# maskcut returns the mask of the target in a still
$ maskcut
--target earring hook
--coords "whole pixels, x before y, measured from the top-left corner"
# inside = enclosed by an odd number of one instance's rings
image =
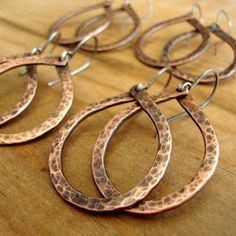
[[[220,21],[222,18],[223,17],[225,18],[227,23],[228,33],[230,36],[232,33],[232,28],[233,24],[231,19],[230,18],[228,13],[223,9],[222,9],[218,12],[215,22],[212,24],[217,26],[220,27]],[[214,54],[217,55],[218,53],[218,47],[220,43],[218,42],[216,42],[214,46]]]
[[[209,69],[208,69],[204,72],[198,77],[196,79],[193,83],[188,82],[184,82],[180,83],[178,87],[177,86],[177,90],[182,90],[187,89],[190,91],[199,84],[199,82],[205,78],[209,73],[213,73],[215,77],[215,81],[214,86],[212,91],[205,101],[199,106],[201,109],[207,106],[215,94],[216,91],[219,85],[219,76],[215,69],[211,68]],[[182,113],[172,116],[167,119],[169,121],[174,121],[187,115],[187,112],[182,112]]]
[[[202,10],[201,6],[197,3],[196,3],[192,5],[192,9],[190,10],[189,15],[193,17],[195,11],[198,11],[199,15],[199,21],[203,24],[204,23],[204,19]]]
[[[172,73],[171,73],[173,69],[172,67],[165,67],[161,69],[161,70],[154,74],[154,75],[148,83],[141,83],[137,85],[136,90],[139,91],[145,90],[150,88],[164,73],[169,72],[169,77],[165,85],[164,86],[163,90],[161,92],[165,90],[168,86],[172,78]]]
[[[73,58],[76,52],[80,49],[82,45],[88,41],[93,38],[95,43],[95,50],[94,50],[92,55],[90,59],[81,66],[77,68],[71,72],[71,76],[73,76],[81,72],[90,67],[95,57],[96,57],[98,44],[98,40],[96,37],[92,36],[85,36],[76,46],[73,50],[67,50],[62,53],[59,58],[61,59],[59,60],[65,60],[67,56],[69,58],[68,62]],[[48,82],[48,86],[50,87],[55,85],[58,84],[61,80],[62,79],[58,78],[52,81]]]
[[[52,33],[48,38],[45,43],[42,47],[36,47],[31,50],[30,55],[32,56],[38,54],[42,54],[54,40],[55,41],[57,42],[60,39],[61,35],[62,34],[56,31]],[[21,70],[20,69],[19,75],[22,76],[26,74],[27,74],[27,70],[25,69]],[[55,43],[49,53],[50,56],[55,49],[57,45]]]
[[[145,15],[141,18],[141,22],[144,22],[148,20],[152,17],[153,13],[153,0],[146,0],[147,4],[147,11]],[[132,0],[123,0],[125,6],[126,5],[130,5],[132,2]],[[127,20],[130,18],[124,17],[123,19],[123,23],[131,23],[132,21]]]

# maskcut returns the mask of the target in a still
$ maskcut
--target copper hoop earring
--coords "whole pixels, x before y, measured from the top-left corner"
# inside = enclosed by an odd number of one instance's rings
[[[190,183],[186,185],[181,189],[158,200],[150,200],[144,201],[130,209],[126,209],[124,210],[130,213],[143,214],[156,214],[175,208],[184,203],[196,195],[206,184],[212,176],[216,168],[219,155],[219,146],[215,132],[212,126],[201,110],[188,93],[178,97],[171,96],[171,98],[177,99],[178,103],[182,106],[201,131],[205,145],[205,155],[202,164],[197,173]],[[100,152],[94,152],[93,157],[93,174],[96,185],[104,197],[110,198],[114,196],[119,196],[119,193],[113,185],[106,172],[104,162],[105,153],[109,142],[112,137],[124,121],[132,117],[135,113],[135,109],[126,109],[126,112],[122,111],[109,122],[101,133],[94,148],[95,151],[100,145]],[[185,83],[180,86],[177,91],[182,91],[190,88],[191,84]],[[100,181],[100,176],[102,176],[102,181]]]
[[[122,7],[112,11],[112,18],[116,15],[117,15],[123,12],[126,12],[132,20],[133,22],[133,27],[129,34],[121,39],[115,42],[105,45],[103,45],[99,44],[97,48],[98,53],[99,52],[104,52],[120,48],[126,45],[135,38],[139,31],[140,27],[140,20],[138,16],[133,9],[131,5],[132,4],[123,4],[123,6]],[[78,29],[76,33],[77,36],[82,35],[83,35],[84,31],[91,25],[105,17],[104,13],[103,15],[99,15],[91,18],[83,23]],[[94,46],[88,45],[89,44],[84,44],[81,48],[87,51],[94,51]]]
[[[153,102],[159,97],[155,96],[150,97],[141,85],[142,88],[136,86],[131,89],[129,93],[121,94],[121,95],[106,99],[98,103],[90,105],[68,120],[60,130],[58,135],[53,143],[49,157],[49,169],[52,183],[57,191],[63,199],[74,205],[87,210],[97,212],[105,212],[112,211],[129,207],[140,201],[142,199],[155,187],[163,176],[168,164],[171,150],[171,136],[168,124],[163,114],[159,112],[159,108]],[[156,129],[159,134],[160,140],[159,150],[157,153],[156,158],[150,170],[144,179],[134,188],[128,192],[108,199],[102,198],[94,198],[88,197],[73,188],[66,179],[62,171],[61,157],[64,144],[71,132],[75,129],[77,125],[91,115],[112,106],[124,103],[133,102],[136,100],[141,105],[135,104],[133,105],[138,108],[142,107],[151,119],[154,124]],[[166,100],[170,99],[170,96],[165,94],[161,99]],[[95,151],[100,152],[102,145]],[[101,182],[103,176],[99,176]],[[177,96],[181,96],[179,92]],[[181,92],[186,94],[186,91]]]
[[[27,108],[34,98],[36,93],[38,83],[37,76],[36,67],[34,66],[33,66],[30,68],[27,69],[32,71],[28,73],[28,79],[26,91],[19,102],[9,111],[4,113],[5,114],[0,115],[0,125],[2,125],[13,119],[18,116]],[[1,58],[0,67],[0,74],[4,73],[3,72],[1,69],[1,65],[7,62],[12,60],[10,59],[14,59],[16,57],[10,58],[12,57],[6,57],[2,59]]]
[[[178,17],[165,21],[159,23],[146,30],[138,40],[135,46],[135,50],[134,51],[136,56],[138,60],[147,65],[153,67],[158,67],[175,66],[185,64],[190,62],[194,60],[198,57],[203,53],[204,53],[208,46],[210,37],[208,32],[206,28],[195,18],[193,18],[193,12],[191,12],[186,15]],[[195,50],[186,56],[172,61],[166,60],[168,61],[159,61],[146,55],[143,51],[143,47],[144,45],[150,37],[151,36],[156,32],[175,24],[181,23],[183,22],[187,22],[192,26],[199,32],[202,37],[202,41],[199,47]]]
[[[28,131],[16,133],[17,134],[6,134],[0,133],[0,145],[18,144],[30,141],[39,137],[43,135],[51,130],[57,126],[63,119],[68,112],[72,104],[74,95],[74,91],[73,87],[72,76],[73,75],[87,68],[90,64],[86,63],[76,70],[71,72],[68,65],[69,62],[76,52],[85,41],[90,39],[92,37],[87,37],[82,41],[75,47],[73,51],[68,50],[63,52],[61,56],[57,57],[47,56],[42,56],[39,54],[28,54],[20,56],[7,57],[7,59],[1,60],[0,67],[0,74],[1,74],[11,69],[16,68],[23,66],[27,66],[27,72],[29,76],[33,78],[37,78],[37,73],[36,66],[39,65],[55,66],[58,74],[59,79],[52,82],[53,85],[61,81],[62,87],[62,91],[63,95],[59,105],[54,113],[45,121],[39,125]],[[32,100],[32,97],[27,97],[25,103],[29,105]],[[95,43],[97,46],[97,40],[95,37]],[[35,47],[36,51],[40,48],[36,48]],[[34,90],[36,89],[34,86]]]
[[[233,60],[231,64],[223,71],[219,72],[219,80],[223,80],[228,78],[233,75],[236,71],[236,42],[234,38],[227,33],[222,30],[218,24],[215,23],[210,26],[207,27],[208,31],[216,36],[226,43],[231,47],[234,54]],[[191,31],[177,36],[170,40],[165,46],[163,52],[163,58],[165,58],[165,60],[168,60],[170,54],[177,44],[185,40],[187,40],[194,37],[199,33],[195,31]],[[191,82],[195,80],[197,76],[186,72],[181,71],[181,70],[176,67],[174,67],[173,71],[173,75],[183,80]],[[200,82],[203,83],[210,83],[214,82],[214,76],[210,75],[205,78],[205,79]]]
[[[49,34],[50,35],[54,32],[58,31],[59,27],[65,22],[74,17],[82,14],[87,12],[102,8],[104,8],[105,13],[103,18],[104,22],[97,28],[93,30],[85,35],[81,35],[81,34],[73,38],[60,38],[56,43],[60,45],[68,45],[77,43],[81,41],[84,37],[88,36],[93,37],[97,35],[106,29],[110,24],[112,16],[111,15],[111,5],[113,1],[111,0],[106,0],[102,3],[100,3],[92,5],[69,12],[61,17],[50,27],[48,35]]]

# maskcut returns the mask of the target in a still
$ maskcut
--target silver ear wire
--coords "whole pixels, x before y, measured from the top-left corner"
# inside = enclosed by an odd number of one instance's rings
[[[169,78],[167,82],[164,86],[163,90],[161,92],[166,89],[169,84],[172,77],[172,75],[171,71],[173,70],[172,67],[166,67],[162,69],[156,73],[154,75],[148,83],[141,83],[137,85],[136,90],[139,91],[145,90],[150,88],[164,73],[169,72],[170,77]]]
[[[143,22],[144,22],[148,20],[152,17],[153,13],[153,0],[146,0],[147,4],[147,11],[145,15],[140,19],[142,23]],[[122,28],[124,28],[124,24],[128,24],[132,23],[132,22],[129,17],[123,17],[121,24]],[[124,4],[127,5],[132,3],[132,0],[123,0]]]
[[[228,30],[228,34],[231,35],[232,31],[232,27],[233,25],[231,20],[227,12],[223,9],[222,9],[218,12],[215,23],[213,23],[220,27],[220,19],[221,21],[222,17],[225,17],[227,24]],[[214,45],[214,55],[217,55],[218,53],[218,49],[220,42],[216,42]]]
[[[215,77],[215,81],[213,89],[211,93],[207,98],[200,106],[201,109],[205,107],[209,104],[210,101],[213,97],[214,96],[219,84],[219,76],[215,69],[211,68],[209,69],[208,69],[198,77],[196,79],[193,83],[188,82],[184,82],[180,83],[180,84],[177,88],[177,90],[181,90],[186,89],[190,91],[199,84],[200,81],[206,77],[209,73],[213,73]],[[187,112],[182,112],[182,113],[172,116],[167,119],[169,121],[174,121],[187,115]]]
[[[73,76],[81,72],[90,67],[95,57],[96,57],[98,44],[98,40],[96,37],[90,36],[85,36],[77,45],[73,50],[67,50],[62,53],[59,58],[61,59],[59,60],[64,60],[68,57],[69,57],[69,61],[72,59],[75,54],[81,47],[81,46],[89,40],[93,38],[95,42],[95,50],[94,50],[92,55],[90,59],[81,66],[77,68],[71,72],[71,76]],[[61,80],[62,79],[58,78],[52,81],[48,82],[48,86],[50,87],[55,85],[59,83]]]
[[[199,15],[199,21],[203,24],[204,23],[204,19],[201,6],[197,3],[196,3],[192,5],[192,8],[190,12],[189,11],[190,16],[193,16],[195,11],[198,11]]]
[[[54,32],[50,35],[45,43],[42,47],[37,47],[33,48],[31,52],[30,53],[31,56],[43,53],[53,41],[56,42],[60,39],[61,35],[62,34],[56,31]],[[27,70],[25,69],[21,70],[20,69],[19,75],[22,76],[26,74],[27,74]],[[49,55],[51,55],[53,51],[54,51],[57,45],[55,44],[52,48],[49,53]]]

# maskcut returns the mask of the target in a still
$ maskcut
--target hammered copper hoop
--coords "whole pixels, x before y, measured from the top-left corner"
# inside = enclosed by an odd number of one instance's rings
[[[29,74],[28,75],[28,81],[26,90],[23,96],[17,104],[9,111],[4,113],[5,114],[0,115],[0,125],[2,125],[13,119],[22,113],[30,104],[34,98],[36,93],[38,83],[37,76],[36,66],[33,66],[27,70],[29,70],[33,71]],[[4,62],[9,62],[12,58],[14,61],[15,57],[5,57],[1,59],[0,60],[0,74],[4,73],[4,71],[2,69],[2,64],[4,64]]]
[[[0,133],[0,145],[23,143],[35,139],[49,131],[58,125],[66,115],[72,104],[73,98],[73,85],[71,77],[70,72],[67,65],[68,60],[66,59],[62,61],[57,57],[44,57],[37,55],[30,56],[28,55],[23,55],[21,56],[17,56],[11,57],[0,64],[0,72],[3,73],[13,68],[23,66],[27,66],[29,76],[34,78],[37,77],[35,66],[38,65],[46,65],[55,66],[57,70],[58,74],[61,79],[63,94],[60,104],[56,110],[48,119],[38,126],[29,131],[22,132],[14,134],[6,134]]]
[[[119,14],[123,12],[125,12],[129,15],[133,22],[133,27],[132,29],[127,36],[125,36],[121,39],[115,42],[104,45],[99,44],[97,48],[97,52],[104,52],[112,50],[117,49],[126,45],[135,38],[139,31],[140,27],[140,20],[138,16],[133,9],[130,4],[124,4],[122,7],[112,11],[112,17]],[[89,26],[102,19],[106,16],[103,14],[104,15],[99,15],[91,18],[83,23],[78,29],[76,33],[77,37],[78,36],[84,33],[84,32]],[[87,51],[94,51],[94,46],[87,44],[83,44],[81,48]]]
[[[140,204],[136,205],[131,209],[126,209],[125,211],[138,214],[157,214],[174,208],[184,203],[193,197],[204,187],[215,171],[217,165],[219,154],[219,146],[215,132],[212,126],[199,107],[189,95],[183,95],[178,97],[174,97],[172,93],[172,98],[177,98],[179,103],[186,111],[201,131],[205,145],[205,153],[202,164],[197,173],[190,183],[186,185],[181,189],[158,200],[152,200],[142,201]],[[95,145],[95,151],[99,144],[100,148],[100,153],[94,153],[93,158],[93,174],[95,182],[98,188],[103,195],[104,196],[110,198],[114,196],[119,196],[120,194],[113,185],[106,172],[104,162],[104,158],[109,141],[124,121],[130,118],[141,109],[140,108],[133,106],[118,114],[108,123],[98,138],[99,142]],[[158,104],[164,100],[157,100]],[[165,160],[160,160],[160,164]],[[102,175],[102,181],[99,180]],[[159,169],[155,170],[159,172]]]
[[[142,199],[158,184],[158,181],[164,173],[169,160],[171,149],[171,137],[169,128],[166,120],[162,113],[160,113],[158,107],[153,103],[157,97],[149,97],[145,91],[139,95],[138,100],[142,105],[143,109],[147,112],[155,126],[159,134],[160,140],[159,151],[157,152],[156,159],[152,167],[144,179],[134,188],[128,192],[111,198],[94,198],[88,197],[74,189],[69,183],[64,176],[62,169],[61,157],[64,144],[70,134],[77,126],[81,122],[93,114],[112,106],[120,104],[134,101],[134,98],[128,93],[106,99],[100,102],[87,107],[68,120],[60,130],[57,137],[52,145],[51,151],[49,157],[49,167],[51,179],[54,186],[63,199],[79,207],[90,211],[103,212],[112,211],[129,207],[140,201]],[[99,152],[102,150],[103,146],[99,146],[95,152]],[[158,164],[162,161],[166,163],[161,166]],[[132,95],[137,96],[134,91],[132,89]],[[99,176],[100,181],[103,181],[102,176]],[[169,99],[169,96],[161,98],[164,99]],[[158,177],[153,179],[152,176]],[[139,105],[135,104],[136,108]],[[156,170],[158,166],[160,169]]]
[[[236,70],[236,43],[235,39],[231,37],[228,33],[224,32],[217,24],[213,24],[207,28],[210,33],[212,33],[226,43],[231,47],[234,55],[232,63],[223,71],[222,70],[219,74],[219,79],[222,80],[228,78],[234,74]],[[185,40],[192,38],[198,34],[198,32],[196,31],[191,31],[177,36],[170,40],[165,46],[163,52],[163,57],[166,61],[169,60],[169,56],[171,52],[175,47],[177,44]],[[175,76],[183,80],[189,81],[191,82],[195,80],[197,76],[186,72],[181,71],[181,70],[176,67],[175,67],[172,72],[174,76]],[[214,76],[210,75],[207,76],[207,77],[200,81],[200,83],[210,83],[215,81]]]
[[[135,46],[135,55],[139,61],[140,60],[143,63],[149,66],[156,67],[176,66],[188,63],[194,60],[202,54],[204,53],[208,46],[210,37],[208,32],[206,28],[196,19],[191,16],[191,14],[189,14],[182,16],[178,17],[162,22],[159,23],[146,30],[141,37],[140,37]],[[172,61],[166,60],[168,61],[160,61],[156,59],[150,57],[146,55],[143,51],[143,47],[149,38],[156,32],[160,30],[168,27],[175,24],[181,23],[183,22],[187,22],[195,28],[200,33],[202,37],[202,41],[199,47],[195,50],[186,56]]]
[[[92,5],[82,8],[80,7],[79,9],[69,12],[58,19],[51,27],[48,34],[50,36],[53,32],[58,31],[59,27],[65,22],[75,16],[91,11],[102,8],[104,8],[105,12],[104,17],[104,22],[97,28],[91,31],[85,35],[81,35],[81,34],[73,38],[60,38],[56,43],[61,45],[65,45],[74,44],[79,42],[86,36],[90,36],[92,37],[97,35],[103,31],[110,25],[112,16],[111,15],[111,5],[112,1],[107,0],[102,3],[100,3]]]

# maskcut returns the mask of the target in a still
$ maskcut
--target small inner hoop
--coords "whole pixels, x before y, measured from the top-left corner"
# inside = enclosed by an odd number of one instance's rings
[[[149,66],[156,67],[160,67],[175,66],[185,64],[190,62],[194,60],[204,53],[208,46],[210,37],[208,32],[207,30],[197,19],[193,18],[188,14],[183,16],[174,18],[157,24],[145,31],[136,44],[135,49],[135,54],[137,58],[138,59],[143,63]],[[198,30],[202,37],[202,41],[199,47],[195,50],[186,56],[172,61],[159,61],[146,55],[143,51],[143,47],[149,38],[156,32],[160,30],[168,27],[172,25],[184,22],[186,21],[196,29]]]
[[[202,165],[191,182],[179,190],[158,200],[143,201],[133,208],[125,210],[128,212],[139,214],[157,214],[177,207],[196,195],[206,184],[213,174],[217,165],[219,154],[219,146],[214,129],[213,128],[206,117],[200,110],[198,106],[189,95],[187,96],[176,98],[180,104],[187,112],[199,128],[203,137],[205,145],[205,154]],[[130,112],[122,112],[116,116],[109,122],[101,133],[103,142],[98,143],[102,147],[101,154],[103,155],[93,155],[93,173],[95,182],[102,195],[109,198],[113,196],[119,196],[120,193],[118,192],[110,180],[106,173],[104,162],[105,154],[110,140],[124,121],[132,117],[138,110],[133,109],[129,109]],[[99,176],[103,176],[103,181],[99,181]],[[107,130],[113,131],[111,132],[104,132]],[[100,140],[101,136],[97,138]]]
[[[4,113],[5,114],[0,115],[0,125],[6,124],[8,122],[21,114],[30,104],[33,100],[35,96],[37,88],[38,83],[37,76],[36,66],[31,66],[30,68],[28,67],[27,69],[29,73],[28,74],[28,81],[26,91],[23,96],[17,104],[9,111]],[[8,59],[5,58],[1,59],[0,60],[2,64],[3,64],[5,60],[8,60],[8,61],[12,58],[8,57]],[[0,74],[4,73],[1,68],[1,63],[0,65]],[[32,73],[29,72],[29,70],[32,70]]]
[[[140,28],[140,20],[138,16],[132,8],[130,4],[129,4],[122,6],[122,7],[112,11],[112,17],[113,17],[123,12],[127,12],[127,13],[131,18],[133,22],[133,27],[132,29],[127,36],[125,36],[121,39],[120,39],[115,42],[108,44],[105,45],[99,44],[97,48],[97,52],[102,52],[109,51],[115,49],[117,49],[126,45],[135,38]],[[83,35],[84,31],[93,24],[102,19],[106,16],[103,14],[104,15],[99,15],[91,18],[83,23],[78,29],[76,33],[77,36],[82,35]],[[87,44],[83,44],[81,48],[87,51],[94,51],[94,46],[92,45]]]
[[[13,68],[24,66],[28,66],[28,72],[30,77],[36,77],[35,71],[33,68],[37,65],[49,65],[56,66],[58,73],[62,83],[63,96],[59,105],[54,114],[50,116],[47,120],[38,126],[29,131],[22,132],[14,134],[6,134],[0,133],[0,145],[23,143],[37,138],[42,135],[49,131],[58,125],[62,120],[67,113],[70,108],[72,104],[73,98],[73,84],[71,78],[70,72],[67,65],[67,60],[61,61],[56,57],[42,57],[37,55],[33,56],[24,55],[22,56],[16,56],[9,59],[5,62],[0,64],[1,74]]]
[[[222,70],[219,74],[219,80],[222,80],[228,78],[234,74],[236,69],[236,42],[234,38],[233,38],[227,33],[220,29],[220,27],[216,25],[212,25],[212,26],[207,27],[208,31],[212,33],[222,40],[224,42],[228,44],[232,49],[234,54],[232,63],[223,71]],[[164,60],[168,61],[170,53],[173,51],[177,44],[181,42],[189,39],[194,37],[199,34],[198,33],[197,31],[189,31],[191,32],[186,32],[177,36],[173,38],[165,45],[162,56]],[[175,76],[183,80],[193,82],[199,76],[184,72],[179,69],[179,68],[175,67],[172,72],[174,76]],[[211,75],[207,75],[204,79],[199,82],[202,83],[214,83],[215,81],[215,77]]]

